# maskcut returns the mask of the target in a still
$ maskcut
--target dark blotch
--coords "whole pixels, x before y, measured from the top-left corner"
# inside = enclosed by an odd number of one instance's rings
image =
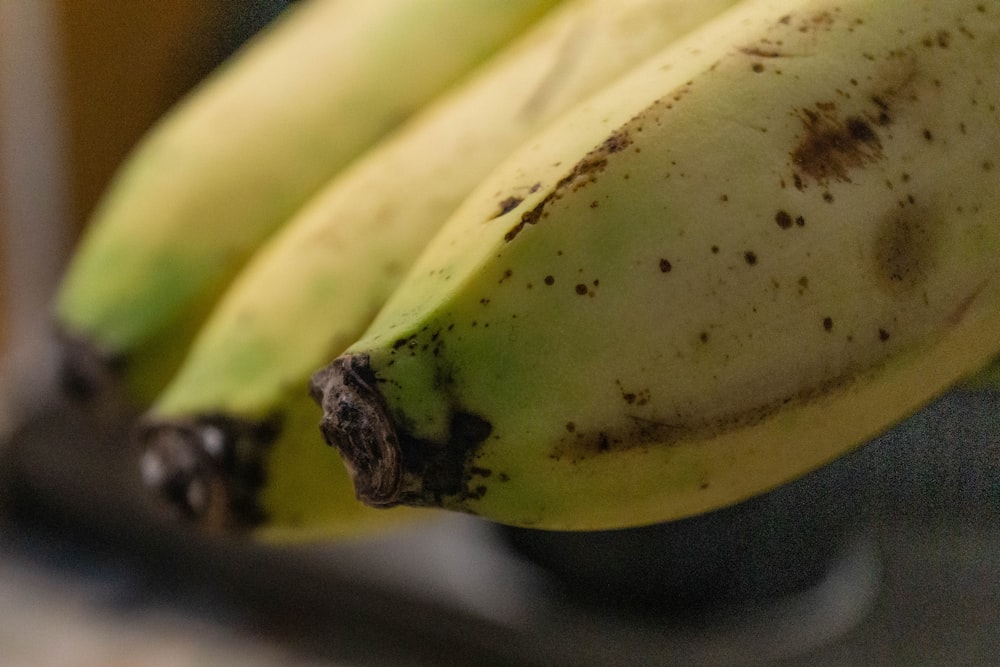
[[[744,47],[739,50],[745,54],[753,57],[770,58],[778,58],[783,56],[782,53],[774,49],[754,45],[756,46]]]
[[[393,350],[398,350],[404,347],[412,341],[415,340],[415,336],[409,336],[411,337],[400,338],[393,342],[392,346]]]
[[[881,220],[875,240],[873,272],[878,285],[887,292],[899,295],[912,293],[927,279],[934,265],[937,236],[934,231],[939,228],[936,217],[930,209],[910,206],[903,209],[895,209]]]
[[[799,112],[804,131],[791,153],[792,162],[799,172],[820,184],[826,184],[832,181],[850,182],[849,172],[882,158],[881,144],[877,133],[867,120],[859,116],[852,116],[842,121],[829,104],[819,104],[816,109],[804,109]],[[805,185],[801,180],[796,180],[796,187],[800,189]]]
[[[629,131],[624,129],[611,135],[600,145],[586,154],[567,175],[558,181],[553,189],[530,211],[523,214],[521,220],[504,235],[504,240],[510,243],[528,225],[535,225],[543,216],[545,207],[552,201],[562,196],[567,190],[574,191],[592,181],[607,165],[609,156],[625,149],[633,144]]]
[[[492,425],[480,416],[464,411],[457,411],[452,414],[447,443],[436,443],[417,439],[402,430],[400,440],[403,451],[403,462],[407,472],[406,479],[416,481],[401,496],[406,504],[439,506],[447,496],[459,499],[482,498],[487,488],[483,486],[470,487],[470,482],[475,478],[485,478],[492,474],[490,470],[471,465],[478,446],[492,434]]]
[[[510,212],[523,202],[523,198],[512,196],[501,201],[499,206],[500,210],[498,214],[493,217],[500,217]]]
[[[878,142],[878,138],[870,124],[862,118],[856,117],[847,118],[846,127],[852,139],[866,143],[874,143]]]

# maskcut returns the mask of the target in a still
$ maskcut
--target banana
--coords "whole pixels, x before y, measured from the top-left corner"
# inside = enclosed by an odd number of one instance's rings
[[[414,505],[465,511],[507,524],[551,529],[596,530],[664,522],[730,505],[789,481],[855,448],[985,365],[1000,348],[1000,4],[981,0],[748,0],[654,57],[523,145],[476,188],[435,237],[366,333],[313,378],[313,390],[324,411],[322,431],[343,457],[360,498],[373,506]]]
[[[338,176],[256,254],[213,310],[178,372],[149,409],[137,434],[147,483],[183,513],[210,527],[254,526],[260,534],[302,537],[335,534],[393,518],[358,504],[343,465],[323,447],[316,425],[322,414],[306,392],[311,372],[337,355],[364,330],[420,250],[469,191],[510,151],[553,118],[692,28],[734,4],[735,0],[574,0],[559,7],[460,86],[444,96]]]
[[[164,118],[134,150],[98,206],[64,276],[54,304],[54,319],[66,343],[66,378],[84,392],[97,390],[121,373],[140,405],[152,399],[173,372],[196,329],[225,285],[260,242],[287,219],[338,170],[550,9],[558,0],[313,0],[299,3],[249,43]]]

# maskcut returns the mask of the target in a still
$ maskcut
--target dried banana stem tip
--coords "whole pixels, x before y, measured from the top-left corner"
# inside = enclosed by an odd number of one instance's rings
[[[144,484],[170,513],[182,519],[210,529],[220,529],[228,523],[229,495],[220,460],[213,457],[202,436],[195,428],[157,425],[144,428],[139,438],[141,445],[140,470]]]
[[[140,470],[144,484],[158,501],[174,516],[191,523],[208,532],[229,532],[250,529],[264,521],[266,517],[260,505],[258,496],[264,482],[263,463],[267,450],[279,431],[277,425],[269,422],[246,422],[218,415],[205,415],[193,420],[146,419],[138,427],[134,437],[140,452]]]
[[[59,386],[66,395],[77,400],[89,401],[107,395],[117,383],[122,371],[124,364],[121,358],[109,353],[83,334],[60,327],[55,332],[60,354],[58,373]]]
[[[311,386],[312,396],[325,412],[320,428],[327,443],[337,448],[353,481],[358,499],[371,506],[386,507],[399,504],[403,472],[399,441],[393,424],[387,413],[384,400],[376,387],[376,379],[367,355],[344,355],[313,375]]]

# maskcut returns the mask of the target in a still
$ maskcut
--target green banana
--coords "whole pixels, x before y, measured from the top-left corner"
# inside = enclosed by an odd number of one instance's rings
[[[276,229],[338,170],[550,9],[558,0],[314,0],[298,3],[235,55],[154,128],[121,169],[94,214],[55,297],[54,318],[67,347],[66,376],[83,390],[93,391],[120,374],[140,404],[150,400],[171,375],[201,321],[231,277],[266,236]]]
[[[306,390],[311,372],[343,351],[363,331],[425,244],[467,193],[511,150],[553,118],[685,32],[734,4],[735,0],[573,0],[562,5],[450,93],[445,95],[334,179],[256,255],[225,293],[195,340],[179,371],[150,408],[138,433],[148,483],[187,514],[210,526],[250,525],[269,535],[327,535],[396,519],[358,504],[343,466],[322,444],[316,425],[322,415]],[[227,461],[221,469],[211,461]]]
[[[524,145],[478,187],[440,231],[365,334],[312,380],[324,413],[322,431],[344,458],[361,499],[375,506],[429,506],[469,512],[507,524],[556,529],[595,530],[663,522],[727,506],[785,483],[857,447],[989,362],[1000,349],[1000,4],[981,0],[748,0],[658,55]]]

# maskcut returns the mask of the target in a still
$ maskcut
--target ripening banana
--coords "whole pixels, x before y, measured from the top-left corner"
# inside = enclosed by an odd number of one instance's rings
[[[322,431],[346,461],[360,498],[374,506],[413,505],[461,510],[509,524],[558,529],[606,529],[667,521],[727,506],[791,480],[858,446],[987,363],[1000,349],[1000,8],[995,0],[748,0],[657,56],[528,142],[479,186],[448,221],[362,338],[312,380],[324,412]]]
[[[66,374],[86,391],[121,373],[140,405],[152,397],[171,375],[196,329],[225,285],[256,247],[342,167],[555,5],[555,0],[310,0],[295,5],[242,49],[155,127],[124,164],[93,216],[55,299],[55,321],[66,342]]]
[[[298,536],[333,533],[394,518],[358,503],[342,463],[324,447],[316,426],[322,414],[307,392],[310,373],[336,356],[363,331],[423,247],[457,205],[494,166],[534,131],[687,31],[734,4],[736,0],[572,0],[563,4],[459,86],[430,106],[333,180],[253,258],[227,291],[196,338],[179,371],[146,414],[138,436],[145,451],[143,467],[148,482],[185,513],[209,525],[257,526],[272,536],[283,531]],[[249,491],[243,476],[257,480]],[[230,469],[213,465],[212,461],[227,461]]]

